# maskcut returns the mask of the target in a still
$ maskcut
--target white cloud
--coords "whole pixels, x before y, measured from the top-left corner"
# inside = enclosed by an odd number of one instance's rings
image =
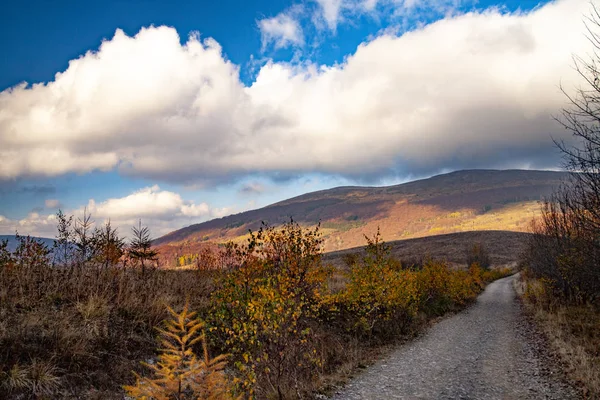
[[[87,205],[73,210],[65,210],[66,214],[75,216],[80,218],[85,210],[90,213],[97,225],[101,224],[110,219],[112,225],[118,228],[121,235],[128,236],[133,225],[140,219],[144,225],[149,226],[153,235],[158,237],[171,231],[185,226],[230,214],[233,210],[229,208],[212,208],[206,203],[200,203],[184,200],[179,193],[161,190],[159,186],[155,186],[143,188],[127,196],[120,198],[111,198],[101,202],[90,199]],[[20,220],[12,220],[0,215],[0,234],[12,234],[17,230],[21,233],[35,236],[52,237],[56,236],[56,216],[52,214],[42,215],[35,212]]]
[[[420,19],[429,20],[436,16],[449,15],[456,12],[462,6],[476,4],[477,0],[312,0],[318,4],[313,13],[313,21],[318,29],[326,28],[335,33],[338,25],[345,22],[350,22],[364,14],[368,14],[380,21],[385,20],[393,24],[410,22],[420,24]]]
[[[226,208],[218,209],[213,209],[206,203],[197,203],[185,200],[177,193],[160,189],[158,185],[143,188],[125,197],[108,199],[102,202],[97,202],[92,199],[88,202],[86,208],[96,219],[104,221],[109,219],[118,226],[132,226],[139,218],[145,224],[157,230],[162,234],[189,224],[196,223],[229,214],[231,210]],[[76,210],[76,214],[82,214],[83,208]]]
[[[294,45],[299,46],[304,43],[304,39],[302,29],[299,22],[293,16],[288,13],[281,13],[274,17],[263,19],[257,22],[261,33],[263,51],[270,43],[273,43],[275,49],[289,47],[287,46]]]
[[[53,238],[56,234],[56,216],[53,214],[41,215],[35,212],[27,214],[27,217],[17,220],[8,218],[4,216],[0,215],[0,234],[6,234],[11,235],[17,232],[22,235],[29,235],[39,237],[46,237]]]
[[[378,3],[378,0],[364,0],[361,4],[364,10],[369,11],[371,11],[375,9]]]
[[[57,209],[61,207],[61,204],[59,200],[55,199],[46,199],[45,202],[45,207],[49,209]]]
[[[168,27],[147,28],[131,38],[119,30],[112,39],[104,42],[99,49],[70,62],[68,69],[49,83],[17,87],[0,93],[0,179],[119,168],[120,173],[167,181],[214,182],[257,173],[297,174],[312,171],[356,177],[398,169],[421,174],[446,168],[508,166],[529,162],[534,166],[547,166],[557,160],[549,135],[559,139],[569,135],[551,119],[566,103],[557,86],[561,81],[568,89],[578,82],[571,67],[571,54],[585,55],[590,46],[583,34],[582,16],[590,10],[586,0],[559,0],[527,13],[508,14],[495,10],[449,17],[403,35],[384,34],[362,45],[340,65],[328,66],[267,62],[249,88],[239,80],[238,67],[225,59],[217,42],[193,36],[182,46],[176,31]],[[151,194],[158,199],[174,202],[166,195]],[[201,209],[190,209],[187,214],[201,213]]]
[[[341,15],[341,11],[343,3],[343,0],[315,0],[318,4],[320,8],[319,10],[329,29],[335,31],[340,19]]]

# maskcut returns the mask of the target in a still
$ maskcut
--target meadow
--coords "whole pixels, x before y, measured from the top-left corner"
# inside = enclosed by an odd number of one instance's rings
[[[99,399],[122,398],[127,391],[132,398],[310,398],[329,391],[390,346],[415,336],[427,326],[428,322],[446,313],[460,310],[472,302],[486,283],[510,272],[488,268],[489,258],[481,247],[472,247],[469,269],[455,269],[440,261],[428,260],[420,264],[404,264],[393,256],[379,233],[368,238],[364,253],[345,258],[346,267],[342,270],[323,263],[320,228],[304,228],[292,221],[278,228],[266,226],[251,234],[246,243],[228,245],[196,255],[196,268],[173,270],[157,268],[154,262],[132,257],[122,240],[118,252],[104,243],[85,260],[77,253],[80,247],[69,248],[73,252],[57,262],[44,245],[23,237],[14,253],[0,245],[0,386],[5,398],[80,398]]]

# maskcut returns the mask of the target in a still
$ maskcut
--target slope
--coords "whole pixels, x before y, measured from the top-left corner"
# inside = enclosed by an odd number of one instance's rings
[[[180,255],[192,253],[204,244],[241,240],[245,238],[249,229],[256,230],[262,221],[277,225],[293,219],[303,225],[313,226],[320,222],[324,239],[325,251],[341,250],[363,245],[365,234],[372,235],[379,226],[385,241],[415,238],[447,233],[480,230],[495,230],[526,231],[530,220],[539,210],[538,202],[558,187],[568,175],[563,172],[516,170],[464,170],[436,176],[430,178],[388,187],[340,187],[306,194],[261,208],[186,227],[163,236],[155,241],[163,253]]]

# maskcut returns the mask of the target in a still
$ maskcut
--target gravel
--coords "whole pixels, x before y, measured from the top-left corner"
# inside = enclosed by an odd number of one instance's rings
[[[542,338],[523,314],[514,292],[513,283],[515,275],[491,283],[479,297],[474,305],[465,311],[443,320],[435,325],[424,335],[415,341],[400,347],[387,357],[366,370],[333,396],[334,400],[349,399],[566,399],[579,399],[578,392],[566,383],[560,371],[547,355]]]

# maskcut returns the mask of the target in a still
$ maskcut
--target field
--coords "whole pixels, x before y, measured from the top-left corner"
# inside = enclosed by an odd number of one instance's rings
[[[154,382],[165,391],[178,387],[186,393],[215,386],[184,380],[191,374],[169,373],[167,381],[160,381],[158,376],[169,364],[178,371],[179,360],[193,366],[199,377],[206,376],[210,362],[200,363],[192,354],[203,354],[206,345],[206,360],[224,353],[212,376],[223,390],[219,398],[230,398],[225,393],[237,393],[246,398],[310,398],[325,393],[360,367],[366,365],[389,345],[411,338],[438,316],[459,310],[471,303],[487,282],[507,274],[508,270],[486,270],[475,264],[468,268],[455,269],[443,262],[430,260],[419,266],[403,267],[377,235],[369,239],[364,253],[348,262],[343,270],[334,267],[319,253],[321,239],[317,230],[306,230],[295,224],[287,224],[281,229],[269,229],[257,232],[247,246],[232,245],[203,259],[203,268],[180,271],[118,264],[106,266],[91,262],[52,266],[43,247],[25,238],[15,252],[0,251],[0,387],[11,399],[54,398],[116,399],[123,397],[123,385],[132,385],[130,393],[140,393]],[[158,333],[170,315],[166,307],[171,307],[183,325],[170,330],[190,346],[169,358],[159,351],[174,337]],[[159,357],[167,362],[154,373],[139,362],[154,364]],[[187,318],[184,305],[199,316],[199,320]]]

